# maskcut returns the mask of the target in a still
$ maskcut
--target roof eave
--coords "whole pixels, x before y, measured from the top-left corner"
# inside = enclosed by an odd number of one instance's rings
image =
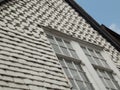
[[[100,27],[102,26],[98,23],[97,22],[97,21],[92,18],[85,10],[81,7],[73,0],[65,0],[74,10],[75,8],[75,12],[76,10],[79,14],[81,16],[95,29],[97,31],[105,38],[106,38],[106,40],[112,44],[118,51],[120,51],[120,47],[119,46],[113,39],[114,38],[112,38],[107,35],[106,34],[105,30],[101,30],[104,29]]]

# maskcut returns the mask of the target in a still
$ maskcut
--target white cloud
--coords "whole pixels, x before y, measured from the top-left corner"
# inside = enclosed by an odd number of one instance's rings
[[[108,27],[111,29],[116,32],[120,34],[120,27],[119,26],[115,24],[112,24]]]

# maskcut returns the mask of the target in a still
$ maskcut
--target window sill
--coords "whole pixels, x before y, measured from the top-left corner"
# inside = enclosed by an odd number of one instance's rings
[[[57,53],[56,52],[57,57],[63,58],[70,61],[74,61],[81,64],[82,65],[86,65],[79,59],[78,59],[71,57],[67,56]]]
[[[113,73],[113,70],[109,69],[111,68],[107,68],[100,66],[99,66],[92,64],[95,69],[99,69],[107,71]]]

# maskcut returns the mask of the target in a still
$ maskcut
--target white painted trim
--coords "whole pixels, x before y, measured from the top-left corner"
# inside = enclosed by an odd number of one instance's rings
[[[77,42],[82,44],[80,45],[84,45],[92,47],[95,49],[96,47],[99,51],[99,49],[102,50],[104,48],[102,47],[97,45],[89,42],[85,41],[79,39],[66,34],[62,32],[56,30],[50,27],[48,27],[40,26],[44,29],[45,33],[46,33],[56,36],[62,37],[64,39],[72,41],[76,41]]]
[[[80,60],[86,65],[82,66],[84,71],[85,71],[86,74],[88,78],[92,84],[95,89],[96,90],[106,90],[106,89],[103,83],[99,77],[96,71],[95,70],[86,56],[83,51],[79,44],[80,43],[78,43],[74,41],[71,42],[71,43],[73,47],[76,51],[76,52],[78,55],[80,59]]]
[[[120,87],[120,71],[119,70],[113,61],[111,60],[110,55],[107,51],[104,51],[101,53],[106,60],[106,61],[110,67],[113,71],[114,77],[117,82],[118,82],[118,83]]]
[[[80,59],[80,60],[83,64],[81,66],[85,72],[89,80],[92,84],[95,89],[96,90],[106,90],[106,88],[104,84],[97,73],[90,61],[89,61],[87,57],[80,46],[81,45],[82,46],[84,46],[92,49],[95,50],[99,51],[99,50],[101,51],[103,56],[105,59],[105,61],[106,59],[108,64],[111,68],[111,70],[113,70],[116,74],[115,76],[116,82],[117,80],[120,86],[120,73],[116,66],[115,65],[111,59],[110,61],[110,57],[109,54],[104,51],[103,52],[103,48],[96,45],[91,44],[83,41],[78,41],[73,38],[74,37],[67,36],[69,35],[63,36],[65,35],[59,32],[59,34],[55,32],[55,33],[52,34],[52,33],[48,31],[47,33],[53,36],[55,36],[63,39],[68,41],[69,40],[72,45],[74,50],[75,50],[77,54]],[[68,80],[66,80],[70,83],[69,79],[67,78]],[[66,74],[64,75],[67,77]],[[79,44],[80,42],[80,45]]]

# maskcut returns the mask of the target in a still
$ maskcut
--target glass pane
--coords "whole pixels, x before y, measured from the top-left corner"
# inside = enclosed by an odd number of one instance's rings
[[[66,66],[64,62],[64,61],[59,59],[60,63],[63,67],[67,67]]]
[[[81,72],[79,72],[81,76],[84,81],[88,82],[88,78],[86,77],[85,73]]]
[[[104,59],[100,52],[96,51],[97,54],[99,58]]]
[[[70,48],[70,51],[73,57],[77,59],[78,59],[78,57],[75,51],[76,50],[71,50]]]
[[[99,59],[97,57],[93,57],[97,64],[97,65],[102,66],[103,66]]]
[[[57,58],[60,60],[63,60],[63,58],[58,56]]]
[[[109,68],[110,68],[105,60],[101,60],[104,66],[104,67]]]
[[[95,61],[93,59],[91,56],[87,55],[87,56],[91,63],[96,65]]]
[[[84,53],[89,54],[86,48],[82,46],[82,48],[84,52]]]
[[[82,84],[84,83],[80,81],[76,81],[80,89],[81,90],[86,90],[86,88],[84,84]]]
[[[56,44],[52,44],[52,46],[55,52],[57,53],[61,53],[59,48]]]
[[[64,46],[63,41],[62,43],[62,39],[55,37],[57,41],[60,46]]]
[[[68,48],[73,49],[70,43],[71,42],[65,41],[64,41]]]
[[[105,79],[107,83],[109,85],[109,89],[110,88],[116,89],[115,88],[113,84],[109,79]]]
[[[76,63],[74,63],[76,67],[79,71],[83,71],[80,65]]]
[[[108,75],[110,79],[114,79],[113,75],[112,74],[112,73],[107,72],[107,76]]]
[[[102,76],[98,70],[96,70],[98,75],[101,77],[102,77]]]
[[[72,90],[77,90],[77,88],[74,81],[72,80],[74,79],[69,79],[72,85]]]
[[[49,35],[47,35],[48,38],[50,42],[56,44],[55,40],[54,40],[53,36]]]
[[[67,76],[70,78],[71,76],[67,68],[63,67],[64,70]]]
[[[105,87],[108,87],[107,83],[105,82],[104,78],[101,78],[102,82],[104,83]]]
[[[87,87],[87,89],[85,90],[94,90],[94,89],[90,83],[86,83]]]
[[[108,77],[104,71],[100,70],[100,72],[102,76],[102,77],[107,78],[108,78]]]
[[[87,49],[90,51],[91,55],[97,57],[92,49]]]
[[[120,90],[120,87],[117,81],[113,80],[112,80],[117,89]]]
[[[69,68],[75,69],[72,62],[68,61],[66,61],[67,64]]]
[[[77,70],[70,69],[70,70],[72,74],[74,79],[75,78],[77,80],[81,80],[78,74]]]
[[[69,52],[68,52],[67,48],[63,47],[61,47],[62,51],[63,51],[64,55],[69,56],[70,56]]]
[[[119,90],[117,89],[109,89],[112,90]]]
[[[112,74],[113,73],[107,73],[114,84],[118,90],[120,90],[120,85],[119,87],[118,83],[114,78]]]

